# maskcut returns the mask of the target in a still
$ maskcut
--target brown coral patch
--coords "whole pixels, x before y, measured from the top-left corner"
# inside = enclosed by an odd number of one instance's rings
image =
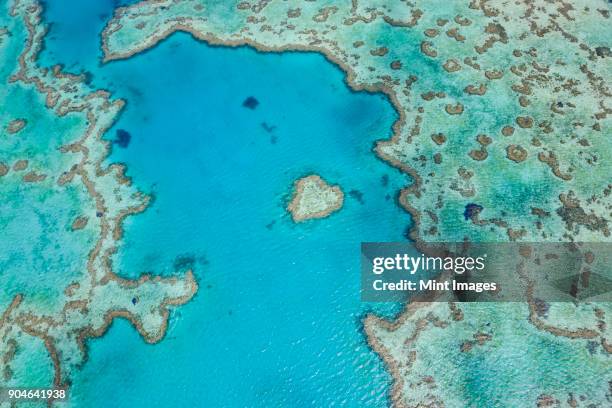
[[[454,21],[458,24],[462,26],[467,26],[471,25],[472,22],[466,17],[464,17],[460,15],[456,15],[454,19]]]
[[[35,182],[39,182],[45,180],[47,176],[44,174],[40,174],[34,171],[29,172],[23,176],[23,181],[31,183]]]
[[[421,41],[420,49],[422,53],[430,57],[434,58],[438,55],[437,51],[433,48],[433,44],[431,42],[427,41],[423,41],[422,43]]]
[[[446,32],[447,36],[448,36],[455,39],[455,40],[459,42],[463,42],[466,38],[466,37],[460,34],[457,28],[453,28],[451,29],[450,29]]]
[[[456,105],[448,104],[445,107],[445,111],[450,115],[457,115],[462,114],[464,110],[464,106],[460,103],[454,104]]]
[[[388,52],[389,51],[387,47],[381,47],[374,49],[370,50],[370,54],[374,56],[385,56]]]
[[[515,128],[511,126],[504,126],[501,131],[502,135],[507,137],[512,136],[515,130]]]
[[[599,231],[605,236],[611,236],[606,218],[600,217],[593,213],[587,213],[582,207],[579,200],[571,193],[565,194],[560,194],[559,199],[563,205],[558,208],[556,212],[565,222],[568,230],[572,230],[576,226],[582,226],[591,231]]]
[[[466,341],[461,344],[460,349],[461,352],[470,352],[473,347],[473,343],[470,341]]]
[[[413,9],[411,12],[411,16],[410,20],[406,21],[400,20],[395,19],[388,16],[387,15],[383,16],[383,20],[388,24],[395,27],[413,27],[417,25],[419,20],[422,16],[424,14],[422,10],[418,9]]]
[[[471,150],[468,155],[474,160],[478,161],[482,161],[486,159],[488,157],[488,153],[486,149],[483,147],[481,149],[477,150]]]
[[[469,85],[463,90],[467,93],[471,95],[477,95],[481,96],[485,94],[487,90],[487,86],[484,84],[480,84],[477,88],[473,85]]]
[[[453,59],[449,59],[443,64],[443,68],[448,72],[450,73],[455,72],[461,70],[461,66],[457,60]]]
[[[14,134],[20,132],[26,126],[27,122],[25,119],[15,119],[10,122],[7,127],[7,132],[10,134]]]
[[[28,160],[27,160],[21,159],[23,160],[18,160],[13,166],[13,170],[17,171],[21,171],[26,170],[29,164]]]
[[[87,225],[89,218],[86,216],[78,216],[73,222],[71,226],[71,230],[74,231],[83,229]]]
[[[485,77],[490,80],[492,80],[499,79],[503,77],[503,72],[498,70],[487,70],[489,71],[485,71]]]
[[[439,30],[437,29],[432,28],[430,29],[426,29],[424,32],[424,34],[428,37],[432,38],[437,36],[439,34]]]
[[[554,175],[563,180],[568,181],[574,178],[569,174],[561,172],[558,161],[556,155],[552,152],[540,152],[538,155],[538,159],[542,162],[548,165],[551,169]]]
[[[421,96],[424,100],[429,101],[433,100],[435,97],[436,96],[434,92],[431,91],[426,93],[421,94]]]
[[[533,125],[533,118],[532,118],[528,116],[518,116],[516,119],[516,123],[522,128],[531,128]]]
[[[447,139],[445,135],[442,133],[438,133],[430,135],[432,139],[437,145],[441,145],[445,143]]]
[[[508,159],[509,159],[517,163],[519,163],[523,161],[527,158],[528,154],[527,150],[521,146],[519,145],[512,144],[508,146],[507,146],[506,150]]]
[[[319,23],[327,21],[330,15],[334,14],[338,11],[338,7],[334,6],[327,6],[329,7],[325,7],[321,8],[315,16],[313,16],[312,20]]]
[[[483,146],[487,146],[491,144],[492,142],[492,138],[485,134],[479,134],[476,138],[477,142]]]
[[[295,8],[297,9],[289,9],[287,12],[287,17],[290,18],[296,18],[301,16],[301,9],[299,8]]]

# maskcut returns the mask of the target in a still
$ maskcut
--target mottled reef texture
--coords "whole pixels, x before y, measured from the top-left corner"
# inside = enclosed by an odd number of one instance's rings
[[[344,200],[344,194],[339,186],[334,186],[330,185],[318,175],[311,175],[298,179],[294,184],[294,189],[292,198],[287,208],[295,222],[302,222],[310,219],[325,218],[342,207]]]
[[[0,111],[0,228],[2,232],[0,247],[1,282],[0,303],[0,387],[45,386],[70,387],[71,373],[87,359],[87,339],[103,335],[113,320],[118,317],[129,320],[148,343],[155,343],[164,337],[170,309],[188,301],[198,289],[192,272],[180,277],[162,278],[143,274],[138,280],[123,280],[113,272],[112,258],[122,237],[122,223],[126,217],[144,211],[150,199],[133,188],[120,165],[103,166],[102,161],[108,156],[108,144],[100,137],[113,124],[125,102],[111,99],[106,91],[88,89],[84,77],[65,73],[60,66],[46,68],[37,65],[37,59],[47,28],[41,21],[42,6],[32,0],[18,0],[0,3]]]
[[[178,30],[210,43],[228,46],[250,45],[262,51],[298,50],[320,52],[346,72],[347,83],[354,89],[385,92],[400,114],[391,140],[380,141],[374,148],[379,157],[412,176],[415,182],[401,192],[400,202],[415,218],[411,236],[425,252],[430,241],[610,242],[612,151],[610,140],[610,39],[612,35],[609,1],[493,0],[435,1],[273,1],[243,2],[167,1],[144,1],[118,10],[104,31],[102,44],[106,61],[127,58],[149,48]],[[470,398],[496,395],[495,390],[505,390],[488,406],[511,406],[604,404],[609,395],[611,338],[609,304],[540,304],[534,299],[529,303],[488,305],[447,303],[412,303],[393,323],[370,315],[364,321],[370,345],[383,357],[395,379],[391,400],[398,406],[487,406]],[[488,387],[478,389],[470,376],[487,358],[498,358],[508,343],[527,361],[524,371],[519,364],[512,378],[508,364],[492,366],[481,374]],[[544,374],[555,376],[569,371],[579,374],[554,386],[540,378]],[[544,365],[542,351],[560,349],[558,365]],[[507,379],[525,376],[523,389]]]

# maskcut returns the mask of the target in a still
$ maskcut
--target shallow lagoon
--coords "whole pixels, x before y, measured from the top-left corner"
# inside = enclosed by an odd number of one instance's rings
[[[248,48],[229,49],[204,45],[185,34],[177,34],[150,51],[129,60],[99,65],[98,34],[109,12],[97,5],[79,6],[80,19],[70,15],[74,1],[48,1],[46,19],[54,23],[42,57],[42,64],[65,62],[71,71],[90,71],[93,84],[127,100],[127,107],[107,138],[129,135],[129,143],[115,144],[109,162],[125,162],[136,185],[155,196],[154,204],[143,214],[128,219],[125,225],[125,243],[115,258],[115,268],[120,275],[133,276],[145,271],[167,274],[193,266],[201,288],[193,301],[173,313],[166,339],[154,346],[147,346],[127,322],[117,320],[105,337],[91,341],[90,359],[73,383],[73,398],[82,405],[99,406],[111,399],[116,406],[246,406],[311,405],[384,406],[390,379],[378,357],[366,346],[360,319],[372,307],[359,301],[359,242],[402,240],[411,219],[395,202],[397,191],[410,180],[376,158],[371,150],[374,140],[389,137],[396,114],[387,100],[379,95],[351,92],[343,82],[343,74],[320,55],[296,53],[262,54]],[[327,219],[294,225],[284,209],[294,180],[315,171],[330,182],[340,184],[347,195],[344,208]],[[82,38],[75,38],[73,24],[89,26]],[[399,305],[382,305],[375,310],[392,314]],[[259,102],[253,110],[242,105],[250,96]]]

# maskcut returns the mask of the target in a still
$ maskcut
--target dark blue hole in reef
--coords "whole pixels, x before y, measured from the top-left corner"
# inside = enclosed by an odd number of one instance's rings
[[[255,98],[251,96],[249,96],[249,97],[245,99],[242,105],[243,107],[254,110],[255,109],[256,109],[259,104],[259,101]]]
[[[483,210],[483,206],[473,203],[468,203],[465,207],[464,213],[463,213],[465,220],[467,220],[471,219],[476,216]]]
[[[114,141],[113,142],[122,148],[126,148],[129,144],[131,139],[131,136],[129,132],[125,130],[121,129],[117,129],[116,132],[116,137]]]

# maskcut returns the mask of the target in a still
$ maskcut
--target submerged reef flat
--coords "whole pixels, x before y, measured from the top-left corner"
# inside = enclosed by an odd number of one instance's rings
[[[61,66],[39,67],[37,60],[47,28],[41,21],[42,8],[35,0],[2,1],[0,8],[0,132],[0,226],[3,236],[0,242],[0,285],[3,289],[0,294],[0,387],[69,387],[74,369],[82,365],[87,357],[87,338],[102,336],[117,316],[129,320],[148,343],[155,343],[164,337],[171,309],[188,301],[198,288],[191,270],[182,276],[162,278],[145,274],[134,280],[123,279],[114,273],[111,259],[122,239],[122,224],[126,217],[145,211],[150,198],[135,189],[120,165],[102,166],[110,145],[100,138],[113,123],[124,105],[122,100],[112,100],[106,91],[89,89],[84,75],[75,75],[64,72]]]
[[[453,303],[449,297],[450,302],[428,303],[411,303],[396,321],[390,322],[370,315],[366,320],[366,329],[371,346],[382,355],[395,379],[392,399],[395,405],[405,407],[464,407],[468,406],[489,407],[540,407],[549,406],[572,407],[605,406],[609,398],[610,364],[610,344],[605,345],[599,329],[577,332],[568,332],[553,334],[545,329],[534,330],[535,321],[530,315],[529,307],[524,303]],[[576,312],[572,304],[564,304],[566,309],[559,319],[566,319]],[[610,324],[602,309],[595,309],[601,316],[600,325]],[[579,313],[588,319],[592,311],[582,307]]]
[[[293,197],[287,208],[291,214],[294,222],[302,222],[310,219],[325,218],[342,207],[344,200],[344,194],[339,186],[331,186],[318,175],[311,175],[298,179],[295,183],[294,188]]]
[[[224,2],[149,0],[118,9],[101,36],[105,61],[127,58],[149,48],[179,30],[211,44],[229,46],[250,45],[263,52],[306,51],[322,53],[345,72],[347,83],[354,89],[385,93],[399,113],[392,139],[377,142],[376,155],[414,178],[414,183],[400,192],[400,204],[412,214],[414,223],[409,235],[425,253],[429,242],[500,242],[509,241],[542,242],[574,241],[611,243],[610,222],[612,215],[612,146],[610,142],[610,39],[612,35],[609,1],[411,1]],[[410,304],[393,322],[371,315],[363,321],[370,345],[382,356],[395,380],[391,398],[397,406],[514,406],[560,404],[575,406],[586,404],[605,405],[611,377],[609,361],[612,348],[610,303],[543,303],[530,296],[527,303],[485,305],[444,302]]]

